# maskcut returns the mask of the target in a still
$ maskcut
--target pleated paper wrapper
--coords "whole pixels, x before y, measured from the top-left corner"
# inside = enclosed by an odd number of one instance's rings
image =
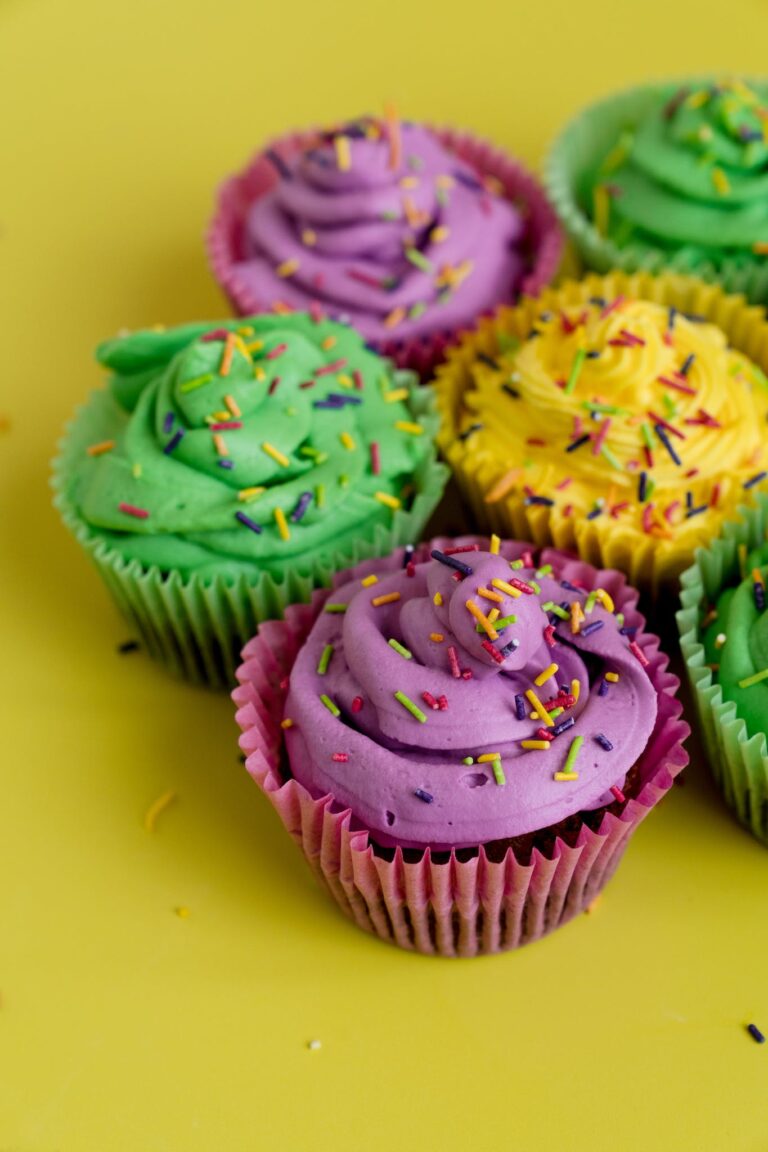
[[[329,593],[317,591],[310,604],[290,607],[281,621],[265,623],[246,646],[234,696],[247,770],[272,805],[313,871],[345,914],[364,930],[401,947],[433,955],[469,957],[512,949],[540,938],[588,908],[615,871],[632,833],[668,790],[688,760],[682,744],[688,733],[677,692],[679,685],[655,636],[641,632],[645,621],[636,608],[637,594],[616,571],[600,571],[552,549],[533,550],[538,564],[552,563],[562,578],[607,590],[629,625],[638,625],[637,640],[650,664],[646,670],[658,694],[658,713],[654,730],[637,764],[635,790],[596,817],[594,829],[585,822],[566,839],[549,836],[547,846],[516,854],[510,845],[502,855],[482,847],[440,853],[377,849],[368,832],[330,796],[315,797],[287,770],[280,724],[286,693],[286,677]],[[402,550],[385,560],[369,561],[335,577],[334,584],[402,567]],[[457,541],[440,538],[418,548],[413,558],[418,562],[428,558],[431,548],[476,542],[487,549],[488,539],[464,536]],[[500,553],[512,560],[534,546],[504,541]]]

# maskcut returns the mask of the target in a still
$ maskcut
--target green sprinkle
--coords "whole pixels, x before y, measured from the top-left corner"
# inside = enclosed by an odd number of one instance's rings
[[[462,759],[462,765],[470,766],[474,764],[474,758],[469,756]]]
[[[326,603],[324,610],[326,613],[333,614],[344,614],[347,610],[347,605],[344,603]]]
[[[662,400],[669,416],[673,418],[677,415],[677,407],[673,399],[668,393],[663,393]]]
[[[747,678],[743,679],[738,682],[738,686],[741,688],[748,688],[768,678],[768,668],[767,668]]]
[[[503,629],[512,624],[517,622],[517,615],[508,615],[508,616],[497,619],[493,622],[493,627],[498,631]]]
[[[492,769],[496,784],[503,787],[506,783],[506,780],[501,760],[496,758],[492,763]]]
[[[541,590],[540,586],[534,579],[530,579],[528,582],[531,588],[533,588],[535,595],[541,595]]]
[[[625,617],[623,613],[617,613],[615,618],[619,627],[623,627],[624,625]]]
[[[510,562],[510,568],[514,570],[518,570],[523,568],[523,562],[520,558],[519,560],[515,560]]]
[[[567,395],[572,393],[575,387],[582,369],[586,354],[586,349],[580,347],[576,352],[574,358],[565,388],[563,392]]]
[[[340,474],[338,478],[338,482],[340,486],[344,488],[348,487],[349,483],[349,476],[346,474]]]
[[[505,353],[514,353],[520,348],[521,344],[520,339],[511,335],[501,332],[497,337],[499,349]]]
[[[593,591],[588,594],[585,604],[584,611],[587,616],[593,612],[597,599],[597,595],[595,591]]]
[[[434,271],[432,262],[417,249],[412,246],[404,250],[406,258],[415,266],[426,273],[431,275]]]
[[[339,709],[327,694],[321,694],[320,699],[323,704],[334,717],[338,717],[340,713]]]
[[[316,670],[318,675],[326,675],[332,657],[334,653],[334,646],[331,644],[327,644],[324,648],[319,660]]]
[[[587,411],[610,415],[619,415],[623,416],[632,414],[628,410],[615,406],[586,400],[581,403],[581,407]]]
[[[573,740],[570,746],[564,766],[563,771],[566,774],[573,772],[575,763],[577,759],[580,750],[584,742],[584,736],[576,736]]]
[[[187,393],[207,384],[213,379],[213,373],[207,373],[196,378],[185,381],[179,385],[179,391],[182,393]]]
[[[423,302],[418,302],[412,306],[408,314],[410,319],[417,319],[425,313],[427,309],[427,305]]]
[[[552,572],[552,564],[547,564],[535,571],[535,576],[538,578],[550,575]]]
[[[389,646],[391,647],[403,657],[408,660],[412,659],[412,653],[394,638],[390,638],[388,641]]]
[[[549,712],[550,719],[555,719],[564,712],[564,707],[556,707]]]
[[[647,422],[643,422],[640,426],[643,440],[646,447],[652,451],[654,448],[654,443],[652,437],[650,428]]]
[[[318,465],[326,462],[329,458],[328,454],[310,446],[302,446],[299,450],[299,454],[311,459]]]
[[[383,211],[380,215],[382,220],[390,222],[398,221],[401,218],[399,212],[390,210],[388,211]]]
[[[441,187],[438,187],[435,192],[435,197],[438,204],[442,207],[447,207],[448,201],[447,190]]]
[[[559,618],[565,620],[569,620],[569,613],[560,606],[551,601],[544,605],[543,606],[544,610],[551,612]],[[548,603],[549,607],[546,607]]]
[[[601,453],[614,469],[621,471],[623,471],[623,467],[621,463],[613,452],[608,446],[604,444],[601,449]]]
[[[325,506],[325,484],[318,484],[315,489],[315,501],[317,509]]]
[[[646,484],[646,502],[650,501],[657,483],[650,476]]]
[[[406,695],[400,691],[396,691],[394,694],[395,699],[420,723],[425,723],[427,718],[424,712]]]

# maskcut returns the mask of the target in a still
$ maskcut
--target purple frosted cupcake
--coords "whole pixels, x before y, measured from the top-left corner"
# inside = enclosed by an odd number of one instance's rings
[[[425,372],[437,361],[450,333],[468,326],[477,316],[542,286],[555,272],[562,244],[554,216],[533,178],[505,156],[476,141],[414,124],[363,118],[333,131],[285,137],[259,155],[245,172],[225,183],[208,239],[214,274],[240,314],[274,309],[310,311],[353,324],[373,347]]]

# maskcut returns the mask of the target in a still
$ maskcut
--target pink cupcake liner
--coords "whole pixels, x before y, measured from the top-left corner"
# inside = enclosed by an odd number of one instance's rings
[[[501,182],[508,198],[527,213],[526,243],[530,266],[521,283],[519,295],[535,295],[555,277],[561,260],[564,238],[558,219],[536,177],[519,163],[489,143],[464,132],[429,126],[442,143],[481,174],[493,176]],[[247,315],[260,311],[260,306],[234,265],[242,256],[243,223],[249,206],[273,187],[279,178],[265,154],[268,149],[288,158],[303,150],[312,130],[285,135],[270,142],[263,151],[256,155],[242,172],[229,178],[220,186],[215,212],[206,236],[209,261],[214,275],[237,315]],[[461,330],[444,330],[411,339],[394,339],[383,342],[371,342],[378,352],[390,358],[400,367],[415,370],[425,379],[444,357],[446,349],[458,339]],[[472,317],[464,328],[471,327],[477,317]]]
[[[571,845],[558,835],[546,852],[537,847],[523,857],[508,846],[502,860],[491,859],[485,847],[437,854],[396,849],[385,856],[375,850],[368,832],[329,795],[317,798],[283,770],[281,721],[286,690],[284,683],[299,650],[332,590],[316,591],[311,604],[290,606],[283,620],[266,622],[244,649],[233,697],[248,772],[275,808],[286,829],[301,848],[311,868],[343,911],[362,929],[403,948],[433,955],[469,957],[512,949],[542,937],[586,909],[612,876],[634,830],[666,793],[689,759],[682,745],[689,732],[677,694],[679,680],[668,671],[668,657],[660,651],[658,637],[643,632],[645,618],[637,611],[637,594],[615,570],[599,570],[564,553],[518,542],[503,542],[500,553],[513,560],[529,548],[541,564],[552,563],[563,578],[608,591],[629,626],[637,626],[636,639],[649,662],[647,673],[658,694],[658,717],[650,738],[636,766],[638,784],[624,802],[605,810],[596,831],[583,823]],[[335,576],[334,588],[352,578],[402,566],[402,549],[383,560],[370,560]],[[417,548],[414,559],[425,560],[433,547],[442,548],[458,541],[440,538]],[[458,542],[488,544],[487,537],[462,537]]]

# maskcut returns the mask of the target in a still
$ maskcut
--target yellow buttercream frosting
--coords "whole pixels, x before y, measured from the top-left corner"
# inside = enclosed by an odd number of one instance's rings
[[[657,586],[675,576],[690,562],[695,547],[716,535],[723,519],[768,481],[768,382],[752,348],[768,349],[768,328],[757,311],[685,277],[613,277],[571,284],[501,313],[466,338],[439,374],[443,448],[481,525],[576,550],[590,562],[623,568],[637,584]],[[730,334],[712,321],[727,319]],[[765,330],[756,341],[757,326]]]

